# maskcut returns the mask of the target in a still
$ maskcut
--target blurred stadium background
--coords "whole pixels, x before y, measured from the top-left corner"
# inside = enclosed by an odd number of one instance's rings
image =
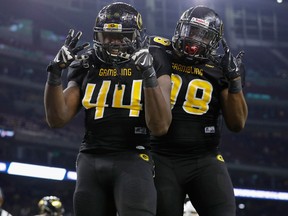
[[[83,31],[82,42],[92,42],[94,20],[99,10],[105,5],[115,1],[98,0],[0,0],[0,177],[0,184],[5,196],[4,208],[15,216],[29,216],[37,213],[37,202],[45,195],[55,195],[61,198],[66,210],[66,215],[72,215],[72,197],[75,181],[75,161],[83,132],[82,113],[65,128],[55,130],[49,129],[45,122],[43,102],[43,95],[46,76],[46,66],[55,56],[70,28]],[[288,211],[288,134],[288,24],[288,2],[285,0],[281,3],[274,0],[244,0],[238,1],[220,0],[122,0],[135,6],[142,14],[148,34],[171,38],[178,18],[189,7],[200,4],[210,6],[217,11],[223,19],[226,39],[235,55],[241,50],[245,51],[244,61],[246,66],[246,86],[244,90],[249,108],[249,115],[246,127],[242,132],[235,134],[228,132],[223,124],[222,152],[231,174],[237,198],[237,216],[286,216]],[[57,176],[50,177],[47,175],[57,173],[49,169],[36,178],[27,176],[32,168],[18,167],[21,163],[62,168]],[[36,174],[42,173],[36,166]]]

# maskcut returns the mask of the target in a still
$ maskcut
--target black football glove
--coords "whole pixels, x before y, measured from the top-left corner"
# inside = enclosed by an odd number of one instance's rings
[[[227,44],[225,39],[223,37],[222,41],[222,45],[225,53],[221,60],[220,64],[224,73],[225,77],[229,80],[228,81],[234,80],[236,78],[241,76],[240,72],[239,71],[239,65],[237,60],[232,54]],[[241,60],[241,57],[242,53],[240,54],[239,52],[240,56],[237,58]]]
[[[153,58],[151,54],[149,52],[148,48],[143,48],[139,50],[132,55],[131,58],[134,62],[137,69],[142,72],[142,76],[144,85],[144,87],[154,87],[158,85],[156,74],[155,70],[153,66]]]
[[[77,53],[90,46],[89,42],[82,44],[84,45],[76,46],[82,34],[83,33],[79,30],[75,36],[74,35],[74,30],[70,29],[63,46],[61,48],[54,59],[48,66],[47,71],[50,72],[54,73],[60,70],[67,68],[71,63],[73,61],[77,58]]]
[[[242,59],[245,53],[242,49],[236,56],[236,61],[238,65],[239,69],[239,72],[241,76],[241,82],[243,88],[245,86],[246,78],[246,71],[245,66],[242,61]]]
[[[223,48],[225,53],[220,62],[223,72],[229,83],[228,84],[228,92],[231,93],[237,93],[241,91],[245,84],[245,68],[243,63],[242,62],[242,58],[244,55],[244,51],[240,51],[235,58],[232,54],[227,44],[225,39],[223,37],[222,42]],[[239,77],[242,79],[235,79]]]
[[[47,67],[48,76],[47,81],[49,85],[52,85],[57,86],[61,84],[61,80],[62,70],[66,68],[77,58],[78,58],[77,53],[84,49],[89,47],[90,45],[91,44],[87,43],[82,44],[84,45],[76,46],[82,34],[83,33],[79,30],[75,36],[74,35],[74,30],[70,29],[68,34],[65,40],[64,44],[58,52],[56,56],[53,61],[51,61]]]

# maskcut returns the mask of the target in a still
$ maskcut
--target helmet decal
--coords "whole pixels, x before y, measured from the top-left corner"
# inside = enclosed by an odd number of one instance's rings
[[[103,27],[104,32],[105,31],[116,32],[122,32],[122,26],[121,24],[113,23],[105,23]]]
[[[201,25],[205,27],[208,27],[209,25],[209,21],[194,17],[192,17],[191,22],[197,25],[200,25],[201,27]]]

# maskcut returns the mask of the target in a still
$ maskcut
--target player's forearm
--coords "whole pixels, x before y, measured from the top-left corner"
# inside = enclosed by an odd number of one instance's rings
[[[232,131],[237,132],[241,131],[245,126],[248,114],[248,108],[244,97],[242,91],[240,92],[235,94],[228,93],[227,100],[225,116],[226,123],[228,128]]]
[[[46,118],[46,120],[49,126],[53,128],[62,127],[66,122],[66,108],[65,101],[63,93],[62,85],[56,86],[51,86],[47,84],[46,84],[45,88],[44,97],[44,103]]]
[[[146,88],[144,89],[145,93],[145,116],[147,125],[152,134],[156,136],[161,136],[167,133],[168,130],[171,122],[172,117],[170,105],[170,99],[169,101],[165,100],[165,99],[159,86],[152,88]]]

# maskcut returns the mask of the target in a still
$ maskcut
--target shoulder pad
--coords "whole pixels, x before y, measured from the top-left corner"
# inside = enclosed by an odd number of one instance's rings
[[[152,45],[161,47],[165,49],[169,49],[169,48],[171,45],[171,41],[168,39],[163,37],[157,36],[150,36],[149,39],[149,44]]]

